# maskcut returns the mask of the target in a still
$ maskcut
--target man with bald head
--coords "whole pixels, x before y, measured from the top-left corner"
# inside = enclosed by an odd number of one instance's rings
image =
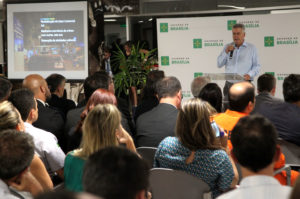
[[[37,121],[33,123],[33,126],[44,130],[52,133],[58,138],[58,142],[62,149],[65,149],[65,140],[63,134],[64,121],[61,113],[57,110],[46,103],[46,100],[51,97],[51,94],[48,87],[47,83],[43,77],[37,74],[31,74],[33,75],[28,75],[23,81],[23,87],[30,89],[34,94],[34,96],[37,100],[38,113],[38,117]]]
[[[214,119],[217,124],[224,129],[224,131],[228,134],[228,138],[230,141],[231,132],[234,127],[241,117],[243,117],[250,114],[250,113],[253,109],[255,104],[255,92],[254,87],[250,82],[247,81],[243,82],[235,83],[229,90],[229,109],[226,110],[226,112],[220,114],[215,117]],[[231,148],[231,143],[229,140],[229,148]]]

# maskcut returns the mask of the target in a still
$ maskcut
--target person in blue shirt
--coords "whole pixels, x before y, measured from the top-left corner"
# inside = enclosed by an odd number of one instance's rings
[[[233,38],[233,42],[225,45],[224,49],[218,57],[217,64],[219,68],[225,66],[225,73],[235,73],[241,75],[245,81],[252,81],[256,75],[258,75],[261,67],[259,61],[256,47],[252,44],[245,42],[245,26],[242,24],[235,24],[232,29]],[[223,92],[226,101],[228,94],[229,88],[237,81],[228,80],[225,84]]]

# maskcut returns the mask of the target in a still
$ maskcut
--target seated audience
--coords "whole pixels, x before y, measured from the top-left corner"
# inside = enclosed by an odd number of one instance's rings
[[[35,145],[35,151],[39,156],[45,165],[47,170],[52,178],[56,173],[63,180],[63,170],[65,155],[61,148],[58,146],[57,139],[52,133],[43,130],[35,127],[31,124],[38,119],[38,114],[37,103],[34,98],[34,94],[28,89],[18,89],[13,91],[10,97],[9,96],[9,101],[17,108],[20,113],[22,120],[24,121],[25,131],[33,137]]]
[[[62,114],[58,111],[46,103],[46,100],[51,97],[51,94],[48,88],[48,87],[47,83],[43,77],[37,74],[31,74],[33,75],[28,75],[23,81],[23,87],[30,89],[33,92],[38,104],[38,114],[39,116],[36,122],[33,123],[33,126],[44,130],[52,133],[58,138],[58,142],[64,151],[66,146],[65,140],[64,133],[63,135],[64,120]]]
[[[82,177],[83,167],[87,158],[92,154],[97,151],[103,148],[110,146],[117,146],[120,144],[125,144],[127,148],[135,151],[135,147],[132,139],[128,133],[122,128],[121,123],[121,118],[120,113],[115,105],[109,104],[99,104],[94,107],[90,107],[90,111],[87,115],[83,123],[82,130],[83,131],[82,136],[81,148],[71,152],[66,156],[64,170],[65,182],[65,186],[68,190],[75,191],[82,191]],[[112,96],[107,95],[107,103],[112,103],[116,99],[112,99],[113,93]]]
[[[4,130],[11,129],[23,132],[25,129],[23,121],[18,111],[10,102],[6,101],[5,101],[1,103],[0,104],[0,132]],[[35,154],[32,161],[30,165],[30,171],[42,186],[45,189],[49,189],[53,188],[53,184],[49,175],[43,163],[39,157]]]
[[[88,193],[76,193],[65,190],[61,190],[63,191],[48,192],[42,193],[35,197],[34,199],[101,199],[101,198]]]
[[[300,74],[291,74],[284,79],[283,86],[283,94],[285,102],[283,103],[270,104],[266,104],[263,106],[258,107],[256,112],[261,114],[268,118],[275,126],[279,135],[279,137],[289,142],[291,142],[299,146],[300,146]]]
[[[222,112],[222,92],[220,87],[215,83],[208,83],[202,88],[198,96],[201,99],[210,103],[211,106],[214,107],[217,112],[220,113]]]
[[[233,84],[229,90],[229,106],[231,107],[224,112],[214,117],[215,122],[221,127],[224,129],[224,130],[228,135],[229,140],[228,145],[230,149],[232,148],[230,140],[231,132],[235,125],[241,117],[243,117],[249,114],[253,110],[255,101],[255,94],[254,87],[251,83],[247,82],[241,82]]]
[[[233,145],[232,156],[238,162],[241,167],[243,178],[238,188],[227,193],[219,197],[218,199],[244,198],[267,199],[288,199],[291,191],[290,187],[280,185],[280,184],[273,176],[275,163],[278,159],[280,154],[280,146],[276,144],[277,140],[277,133],[274,127],[269,120],[261,116],[257,116],[250,116],[241,118],[234,128],[232,132],[231,140]]]
[[[107,199],[150,199],[149,195],[147,192],[149,184],[149,169],[147,163],[143,160],[137,156],[137,154],[130,151],[124,148],[118,147],[108,147],[95,153],[89,157],[85,166],[83,176],[83,186],[85,191]]]
[[[65,98],[64,95],[66,79],[65,77],[59,74],[52,74],[46,78],[47,83],[50,91],[51,93],[51,98],[46,101],[50,104],[48,105],[50,105],[57,108],[64,114],[64,119],[66,116],[68,111],[75,108],[76,107],[75,103],[71,100]]]
[[[200,92],[205,85],[210,82],[209,78],[207,77],[197,77],[195,78],[194,78],[191,84],[191,91],[194,97],[199,97],[197,96],[201,93]]]
[[[156,89],[159,101],[159,105],[158,105],[151,110],[141,115],[137,120],[136,126],[137,130],[136,142],[138,146],[157,147],[160,142],[166,137],[175,135],[175,126],[178,112],[178,108],[180,108],[182,96],[181,85],[179,81],[176,77],[166,77],[157,82]]]
[[[5,77],[0,77],[0,103],[6,100],[7,100],[10,95],[12,89],[12,85],[10,81],[9,80],[4,78]]]
[[[160,143],[156,152],[154,160],[154,167],[169,168],[184,171],[199,178],[205,182],[210,186],[214,198],[224,191],[236,185],[238,177],[236,169],[230,158],[225,151],[227,147],[227,137],[222,137],[216,138],[216,135],[212,128],[210,121],[210,117],[208,108],[206,105],[207,103],[197,98],[193,98],[183,103],[182,107],[179,111],[176,127],[176,137],[167,137]],[[220,140],[225,139],[225,141]]]
[[[5,130],[0,132],[0,194],[0,198],[5,199],[12,199],[25,198],[18,191],[23,191],[31,193],[32,195],[36,195],[44,190],[38,181],[33,175],[30,170],[30,166],[34,156],[34,145],[33,140],[31,136],[27,134],[18,132],[17,130]]]
[[[274,76],[270,74],[264,74],[260,76],[259,77],[257,81],[257,87],[258,95],[255,96],[255,107],[252,112],[253,113],[257,112],[256,111],[262,104],[267,103],[271,103],[271,104],[275,103],[279,103],[283,102],[282,100],[274,97],[276,89],[276,80]]]
[[[165,71],[153,70],[155,71],[150,71],[148,74],[145,87],[143,89],[142,94],[141,103],[136,107],[134,117],[135,123],[139,116],[157,106],[159,103],[158,99],[156,95],[157,95],[155,88],[156,83],[161,79],[165,77],[164,72]]]

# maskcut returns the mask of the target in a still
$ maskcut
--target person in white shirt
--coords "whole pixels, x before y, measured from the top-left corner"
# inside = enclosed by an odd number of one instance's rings
[[[233,147],[232,151],[231,151],[233,159],[240,165],[243,178],[239,187],[218,197],[218,199],[229,199],[233,198],[246,199],[288,199],[291,191],[291,187],[283,186],[273,177],[274,169],[274,164],[278,159],[281,151],[279,145],[276,144],[277,140],[277,133],[272,123],[267,119],[262,116],[256,115],[242,117],[233,130],[231,136],[231,140]]]
[[[35,146],[35,150],[36,154],[40,157],[44,164],[50,176],[58,175],[63,180],[63,171],[65,155],[61,148],[59,147],[57,139],[52,133],[40,129],[33,126],[32,123],[36,121],[38,117],[38,112],[37,103],[34,98],[34,94],[28,89],[17,89],[10,94],[9,101],[18,109],[23,120],[24,121],[25,131],[33,137]]]

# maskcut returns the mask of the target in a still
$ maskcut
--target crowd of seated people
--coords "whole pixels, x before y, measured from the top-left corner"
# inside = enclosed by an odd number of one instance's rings
[[[271,75],[263,74],[258,79],[258,95],[255,97],[255,86],[249,82],[237,82],[229,90],[228,100],[229,108],[225,111],[222,99],[222,91],[217,84],[201,77],[195,78],[191,85],[194,98],[182,100],[181,80],[171,76],[165,77],[163,71],[151,71],[149,75],[142,100],[133,113],[127,101],[115,95],[113,80],[105,71],[100,71],[86,78],[84,85],[85,99],[75,107],[75,103],[65,98],[64,91],[65,78],[59,74],[53,74],[45,79],[37,74],[31,74],[24,78],[21,89],[12,90],[12,82],[0,76],[0,198],[25,198],[33,196],[39,199],[56,198],[103,198],[110,199],[125,198],[129,199],[144,198],[151,199],[151,186],[149,182],[150,169],[141,155],[137,153],[136,147],[157,147],[153,160],[155,168],[166,168],[183,171],[204,181],[210,188],[212,198],[256,198],[289,198],[293,188],[287,185],[287,171],[281,171],[274,177],[274,171],[285,167],[285,156],[276,142],[279,138],[300,147],[300,75],[292,74],[286,77],[283,84],[283,92],[284,100],[274,98],[276,79]],[[291,172],[291,186],[297,185],[299,164]],[[46,193],[60,183],[63,184],[64,191]],[[238,174],[237,165],[241,171],[241,175]],[[298,192],[293,190],[293,197]],[[259,105],[254,108],[257,100]]]

